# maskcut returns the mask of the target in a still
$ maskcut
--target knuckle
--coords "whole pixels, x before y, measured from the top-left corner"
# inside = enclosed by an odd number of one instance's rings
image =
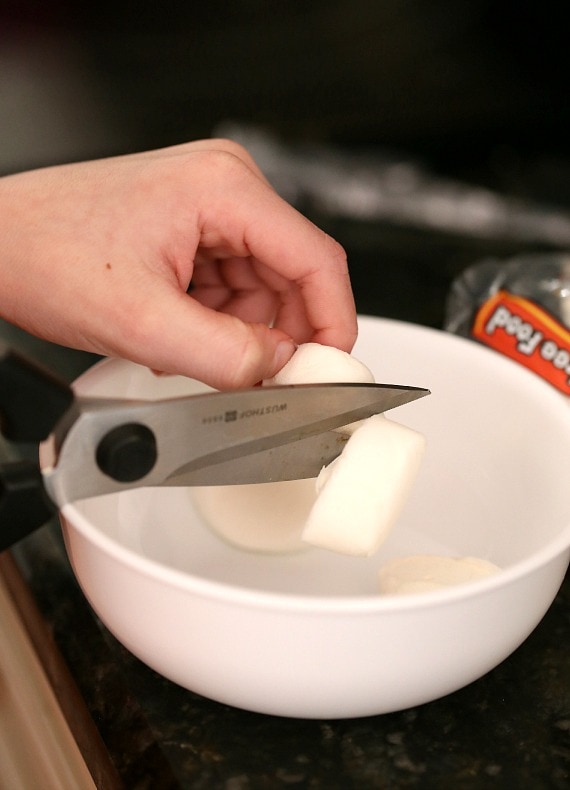
[[[342,245],[332,237],[325,233],[325,239],[330,256],[334,261],[338,268],[348,271],[347,253]]]
[[[251,157],[248,151],[240,144],[230,139],[224,138],[214,138],[211,142],[214,149],[234,156],[244,161],[249,161]]]
[[[222,180],[227,184],[233,182],[242,181],[244,177],[251,173],[244,159],[232,150],[222,148],[200,153],[204,158],[207,170],[211,176],[216,177]]]

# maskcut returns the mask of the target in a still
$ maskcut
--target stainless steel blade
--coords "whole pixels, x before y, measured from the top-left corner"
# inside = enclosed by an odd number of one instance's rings
[[[246,456],[209,465],[188,471],[175,474],[166,480],[162,485],[171,487],[235,485],[283,481],[316,477],[324,466],[329,464],[340,455],[349,437],[339,431],[328,431],[276,447],[272,447]]]
[[[207,416],[206,421],[213,420],[213,432],[208,443],[212,445],[209,451],[202,445],[204,451],[175,470],[175,474],[187,474],[200,468],[229,461],[280,446],[361,420],[404,404],[429,394],[428,390],[422,388],[380,384],[343,383],[337,384],[299,385],[261,388],[238,393],[216,393],[215,398],[221,395],[227,396],[233,407],[231,411]],[[218,433],[218,447],[214,446],[216,429]],[[165,484],[169,476],[165,476]]]
[[[233,393],[233,410],[224,416],[224,426],[219,425],[218,418],[214,418],[221,440],[217,446],[182,465],[174,471],[174,475],[187,475],[204,467],[210,467],[236,459],[242,460],[252,454],[258,454],[267,449],[279,447],[364,419],[420,398],[430,393],[426,389],[385,384],[306,384],[283,387],[263,387],[243,393]],[[263,478],[263,470],[259,470],[259,483]],[[164,485],[169,485],[169,476],[165,476]],[[248,405],[236,409],[240,401]]]

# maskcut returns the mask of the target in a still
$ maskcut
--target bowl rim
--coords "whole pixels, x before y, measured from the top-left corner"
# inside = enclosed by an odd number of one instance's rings
[[[215,581],[179,570],[135,551],[97,529],[80,510],[80,503],[68,503],[62,509],[63,529],[79,532],[87,541],[117,562],[164,585],[191,594],[222,602],[276,610],[324,614],[356,613],[361,614],[399,612],[449,605],[482,595],[493,594],[497,589],[513,584],[566,554],[566,561],[570,563],[570,520],[557,535],[531,555],[490,576],[443,589],[400,595],[373,593],[358,595],[313,595],[290,592],[271,592],[222,581]],[[359,314],[359,325],[381,324],[386,327],[397,326],[399,330],[435,334],[452,343],[467,344],[472,352],[484,354],[495,365],[510,367],[530,385],[541,389],[554,402],[566,409],[570,426],[570,405],[561,393],[515,362],[471,340],[435,328],[400,320]],[[96,368],[127,361],[107,357],[85,372],[72,386],[78,383]]]

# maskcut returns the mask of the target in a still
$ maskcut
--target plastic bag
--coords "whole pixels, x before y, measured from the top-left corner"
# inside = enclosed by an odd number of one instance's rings
[[[540,376],[570,398],[570,253],[521,256],[506,261],[488,260],[466,269],[452,284],[446,307],[445,330],[473,339],[516,361]]]

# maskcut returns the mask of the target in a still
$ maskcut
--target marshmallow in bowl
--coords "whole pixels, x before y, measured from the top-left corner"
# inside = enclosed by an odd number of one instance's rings
[[[441,589],[481,579],[494,574],[500,570],[498,566],[487,560],[475,557],[458,557],[431,555],[418,555],[393,559],[381,568],[379,574],[379,587],[381,594],[400,595],[428,592]]]

